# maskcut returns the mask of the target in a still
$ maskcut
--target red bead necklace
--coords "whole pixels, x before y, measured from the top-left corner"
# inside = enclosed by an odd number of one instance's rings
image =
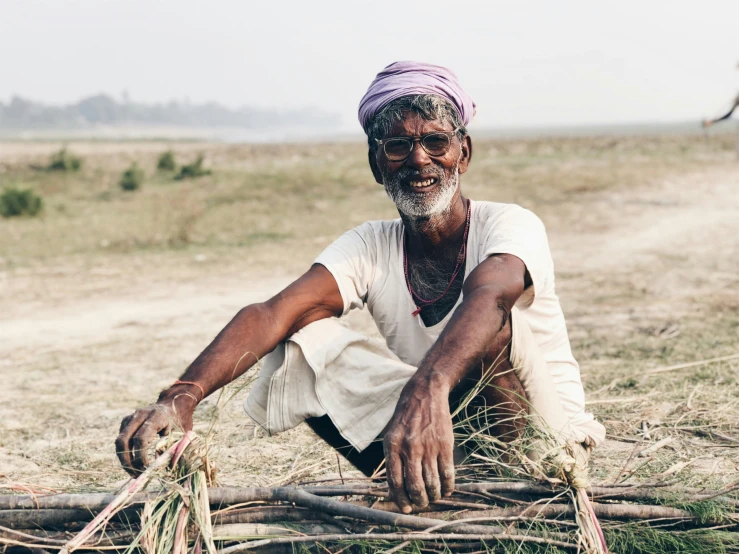
[[[405,242],[405,236],[403,242],[403,254],[405,279],[407,287],[416,306],[416,310],[412,312],[412,316],[417,316],[425,306],[429,306],[440,300],[447,294],[458,274],[466,257],[466,246],[470,224],[471,216],[471,202],[468,200],[465,229],[463,237],[463,241],[458,254],[455,268],[451,278],[446,288],[442,294],[433,300],[427,300],[420,296],[413,288],[408,275],[408,260]]]

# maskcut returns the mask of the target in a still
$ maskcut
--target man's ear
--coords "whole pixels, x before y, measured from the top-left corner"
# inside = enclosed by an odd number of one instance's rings
[[[384,186],[382,174],[377,163],[377,151],[373,152],[370,148],[368,154],[368,159],[371,170],[375,179],[377,183]]]
[[[471,161],[473,152],[471,136],[466,135],[461,142],[461,146],[462,152],[458,167],[460,175],[461,174],[465,173],[467,170]]]

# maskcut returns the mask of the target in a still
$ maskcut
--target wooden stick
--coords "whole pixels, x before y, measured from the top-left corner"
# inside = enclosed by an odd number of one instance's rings
[[[692,362],[657,368],[645,371],[644,374],[655,374],[693,367],[724,361],[739,359],[739,354],[734,354],[732,355],[724,356]]]
[[[90,522],[96,515],[85,509],[53,509],[45,508],[37,510],[0,510],[0,526],[8,527],[12,529],[23,528],[60,528],[70,523],[81,522],[85,523]],[[138,510],[126,509],[111,519],[117,522],[120,518],[138,520]]]
[[[593,502],[591,505],[596,516],[604,519],[627,520],[660,519],[676,519],[693,522],[701,521],[708,524],[725,523],[704,520],[685,510],[664,506],[636,504],[606,504]],[[496,516],[514,516],[524,514],[531,517],[538,516],[549,518],[560,516],[574,516],[575,507],[571,504],[550,503],[534,505],[522,509],[518,507],[480,511],[475,513],[475,517]],[[728,514],[728,518],[735,520],[739,523],[739,513]],[[462,517],[468,514],[452,515],[451,519]]]
[[[316,496],[303,490],[285,487],[270,490],[272,500],[279,500],[328,513],[332,515],[348,517],[380,525],[388,525],[394,527],[403,527],[422,530],[437,524],[436,520],[428,518],[383,511]],[[477,526],[466,526],[460,532],[477,533],[487,533],[500,532],[500,529],[494,529]]]
[[[69,509],[82,509],[94,514],[103,509],[115,499],[116,495],[104,493],[85,493],[83,494],[65,494],[42,496],[18,495],[0,495],[0,510]],[[686,496],[687,500],[700,500],[705,496],[711,495],[713,491],[704,491],[696,489],[675,489],[659,484],[619,484],[594,486],[587,490],[592,496],[639,500],[657,499],[663,497],[662,491]],[[551,487],[528,482],[491,482],[487,483],[459,483],[455,489],[461,493],[469,492],[478,494],[497,493],[535,497],[542,497],[554,495],[558,490]],[[216,509],[247,502],[277,500],[272,491],[277,490],[270,488],[210,488],[209,493],[210,505]],[[315,496],[345,496],[349,495],[386,497],[386,487],[366,486],[344,486],[304,487],[296,490],[303,490]],[[158,493],[138,493],[130,499],[129,505],[138,505],[160,497]],[[738,502],[729,498],[729,502]]]
[[[418,540],[429,541],[461,540],[482,541],[513,541],[555,546],[568,550],[577,550],[577,545],[553,539],[524,535],[516,535],[501,533],[469,534],[439,533],[367,533],[363,534],[343,534],[283,537],[263,540],[252,541],[221,549],[218,554],[233,554],[247,551],[264,546],[280,544],[287,544],[311,542],[324,543],[328,542],[349,541],[414,541]]]

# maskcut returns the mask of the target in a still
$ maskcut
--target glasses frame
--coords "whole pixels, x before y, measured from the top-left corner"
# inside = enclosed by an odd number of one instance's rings
[[[398,162],[406,160],[412,153],[416,142],[418,142],[426,153],[428,155],[436,158],[445,155],[451,147],[451,140],[462,127],[460,126],[449,132],[441,131],[436,131],[416,136],[403,136],[391,137],[384,139],[375,139],[378,147],[382,147],[383,154],[391,161],[396,161]],[[439,135],[439,134],[448,136],[450,138],[449,147],[443,154],[434,155],[427,150],[423,142],[424,139],[432,135]],[[385,149],[385,144],[394,140],[404,140],[412,144],[408,153],[405,157],[397,159],[391,158],[387,153]]]

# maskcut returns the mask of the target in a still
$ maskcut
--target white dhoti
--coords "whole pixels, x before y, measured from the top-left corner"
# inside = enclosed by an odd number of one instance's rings
[[[345,327],[335,319],[323,319],[310,324],[292,336],[264,358],[263,365],[244,406],[247,414],[271,435],[296,427],[307,418],[328,415],[340,434],[358,451],[362,451],[379,436],[392,417],[402,389],[417,368],[400,361],[382,341],[370,338]],[[546,364],[526,322],[514,307],[511,317],[512,330],[511,363],[526,392],[532,415],[538,418],[557,436],[593,447],[605,439],[605,428],[582,408],[574,411],[572,402],[562,402]]]

